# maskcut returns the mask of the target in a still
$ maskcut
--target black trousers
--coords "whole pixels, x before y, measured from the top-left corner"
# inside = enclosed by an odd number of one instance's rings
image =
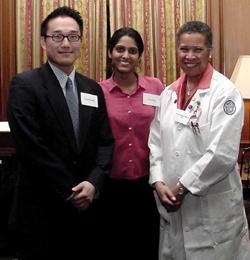
[[[0,164],[0,221],[0,256],[14,256],[16,251],[15,241],[14,240],[14,236],[8,226],[9,214],[10,214],[13,197],[16,178],[16,164],[15,157],[13,156],[9,158],[3,158]]]
[[[62,216],[60,217],[48,219],[48,227],[50,228],[38,232],[30,233],[24,231],[15,233],[17,248],[17,256],[18,260],[54,260],[58,259],[63,260],[99,260],[100,259],[99,236],[99,216],[95,214],[97,213],[95,208],[94,212],[92,207],[92,210],[73,215]]]
[[[125,180],[109,179],[104,190],[103,196],[100,201],[103,208],[103,229],[102,234],[105,235],[103,239],[104,247],[105,249],[103,253],[106,259],[113,260],[136,260],[143,259],[158,260],[159,227],[159,217],[152,189],[148,183],[148,177],[144,177],[136,180]],[[106,234],[108,234],[108,239]]]

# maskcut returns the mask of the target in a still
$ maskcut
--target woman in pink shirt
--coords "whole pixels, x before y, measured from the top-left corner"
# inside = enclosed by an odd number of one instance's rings
[[[115,140],[115,144],[113,158],[113,166],[103,196],[103,201],[105,221],[105,228],[111,238],[107,242],[105,246],[107,259],[111,260],[116,259],[128,259],[132,260],[143,259],[158,260],[158,254],[159,218],[154,198],[152,189],[148,182],[149,174],[149,153],[148,142],[149,128],[155,112],[155,108],[159,103],[159,96],[164,87],[161,81],[156,78],[136,74],[144,48],[143,40],[138,32],[132,28],[124,27],[115,31],[108,44],[108,55],[112,71],[111,77],[99,83],[102,87],[105,96],[110,123]]]

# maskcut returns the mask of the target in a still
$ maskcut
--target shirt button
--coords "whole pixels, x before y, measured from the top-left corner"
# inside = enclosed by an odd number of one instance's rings
[[[127,128],[131,131],[132,129],[132,127]]]
[[[133,112],[129,110],[128,112],[129,114]]]
[[[133,144],[129,143],[129,147],[133,146],[131,145]]]
[[[127,98],[130,98],[130,95],[128,95]]]
[[[131,163],[134,161],[130,159],[128,162]]]

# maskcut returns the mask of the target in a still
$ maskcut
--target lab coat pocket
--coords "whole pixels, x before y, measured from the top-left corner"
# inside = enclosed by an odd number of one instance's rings
[[[189,142],[191,144],[188,149],[188,154],[195,156],[196,160],[197,159],[201,156],[203,156],[206,150],[207,145],[208,141],[209,131],[209,124],[207,123],[202,125],[201,125],[195,130],[192,129],[192,133],[189,136],[190,139]],[[194,148],[195,146],[195,150]]]
[[[244,225],[244,218],[242,212],[242,204],[240,197],[238,197],[237,193],[231,190],[225,192],[208,195],[203,198],[202,207],[203,208],[204,218],[208,222],[203,224],[211,231],[211,236],[213,241],[217,243],[223,243],[229,240],[233,240],[241,232]]]

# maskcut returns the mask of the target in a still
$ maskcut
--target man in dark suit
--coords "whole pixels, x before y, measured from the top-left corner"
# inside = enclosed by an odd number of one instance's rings
[[[18,173],[10,221],[10,226],[16,233],[19,260],[78,259],[98,259],[93,254],[98,251],[97,244],[99,219],[97,203],[105,180],[111,166],[113,139],[108,121],[105,102],[102,90],[96,82],[76,72],[74,65],[75,60],[79,57],[83,27],[83,22],[79,12],[68,7],[61,7],[54,10],[41,24],[41,44],[47,55],[48,59],[47,63],[36,69],[16,75],[11,81],[7,111],[11,132],[15,143],[20,165]],[[77,100],[71,103],[79,103],[74,116],[70,113],[71,105],[67,105],[67,82],[70,77],[71,86]],[[73,131],[76,123],[77,131]],[[75,123],[75,116],[78,118]]]

